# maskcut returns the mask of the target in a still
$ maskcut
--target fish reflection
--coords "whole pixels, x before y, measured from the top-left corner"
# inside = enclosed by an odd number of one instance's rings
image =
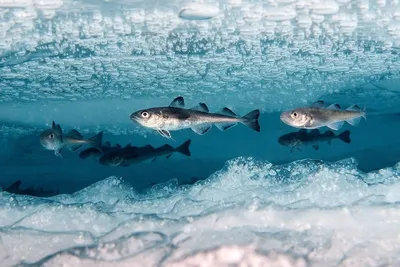
[[[152,147],[151,145],[147,145],[142,147],[135,147],[128,144],[126,147],[109,152],[101,156],[99,160],[100,164],[110,166],[128,166],[148,160],[152,160],[153,162],[157,158],[165,155],[167,159],[177,152],[186,156],[192,156],[189,147],[192,140],[188,140],[181,145],[175,148],[167,144],[163,146],[156,148]]]
[[[291,147],[291,153],[295,148],[301,152],[299,146],[307,146],[311,145],[315,150],[319,150],[319,144],[325,142],[331,144],[332,140],[338,139],[346,143],[351,143],[350,135],[350,131],[345,131],[338,135],[329,130],[322,134],[320,132],[317,128],[309,132],[305,129],[295,132],[290,133],[280,136],[278,140],[279,143],[284,146]]]
[[[21,189],[20,186],[21,186],[21,182],[19,179],[8,187],[2,190],[4,191],[12,194],[25,195],[40,197],[49,197],[54,196],[59,194],[60,193],[56,190],[45,190],[39,187],[40,188],[29,187],[25,189]]]
[[[107,141],[100,147],[102,148],[91,147],[80,152],[79,156],[81,159],[92,158],[98,158],[104,154],[114,151],[120,150],[121,148],[122,147],[118,144],[114,145],[116,146],[111,146],[111,143]]]

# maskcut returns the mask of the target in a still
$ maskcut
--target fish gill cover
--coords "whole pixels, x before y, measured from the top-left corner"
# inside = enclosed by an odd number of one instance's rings
[[[225,144],[224,149],[238,152],[227,154],[230,159],[224,168],[218,165],[205,180],[184,186],[175,180],[155,185],[145,192],[138,192],[139,184],[126,183],[123,178],[112,176],[104,168],[96,173],[81,161],[73,161],[67,152],[63,160],[50,158],[34,150],[39,141],[36,134],[56,121],[64,128],[77,128],[83,133],[104,131],[105,135],[131,136],[135,142],[151,135],[129,121],[129,114],[141,108],[169,104],[176,96],[183,96],[187,103],[205,102],[212,110],[228,106],[240,115],[257,108],[266,114],[309,104],[321,97],[348,106],[355,103],[368,105],[369,110],[395,111],[399,101],[397,82],[400,77],[399,43],[400,39],[400,12],[397,1],[298,0],[161,1],[145,0],[77,1],[67,0],[2,0],[0,6],[0,114],[2,141],[1,179],[28,177],[32,181],[53,181],[63,187],[72,186],[83,178],[69,175],[81,169],[89,170],[83,173],[98,182],[72,194],[63,194],[47,198],[0,192],[0,266],[179,266],[230,266],[237,264],[252,266],[399,266],[399,164],[364,174],[353,159],[330,163],[326,161],[304,160],[281,165],[272,164],[272,154],[282,154],[270,142],[258,143],[256,135],[247,129],[234,129],[244,134],[224,133],[216,137],[210,134],[210,143],[193,140],[193,147],[210,148],[204,152],[197,149],[192,158],[215,158],[223,152],[218,142]],[[352,137],[352,145],[366,150],[360,153],[377,159],[367,162],[369,166],[386,157],[398,163],[398,154],[374,154],[372,143],[396,146],[397,130],[375,121],[374,126],[387,134],[371,140],[364,136],[378,134],[365,126]],[[257,147],[259,154],[267,154],[267,160],[235,156],[249,154],[249,143]],[[272,132],[281,124],[262,124],[262,136],[271,141]],[[159,178],[136,170],[134,178]],[[290,148],[283,154],[292,161],[307,154],[288,155]],[[35,134],[35,146],[28,142],[27,134]],[[334,158],[343,158],[353,154],[337,153]],[[164,164],[157,175],[170,171]],[[347,144],[338,144],[343,153]],[[14,147],[8,139],[17,140]]]

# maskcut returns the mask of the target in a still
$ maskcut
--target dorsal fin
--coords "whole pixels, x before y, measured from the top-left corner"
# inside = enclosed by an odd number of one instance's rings
[[[355,104],[356,105],[353,105],[346,109],[346,110],[351,111],[360,111],[361,109],[359,106]]]
[[[62,130],[59,124],[56,124],[53,120],[52,123],[52,129],[54,130],[61,135],[62,135]]]
[[[154,147],[150,145],[146,145],[141,148],[151,149],[154,150]]]
[[[124,149],[132,147],[131,146],[130,142],[129,144],[127,144],[124,148]]]
[[[323,100],[319,100],[311,104],[311,107],[318,107],[320,108],[325,106],[325,102]]]
[[[12,184],[7,188],[3,191],[12,190],[19,190],[20,184],[21,186],[21,182],[22,181],[18,180]]]
[[[168,144],[166,144],[160,147],[162,149],[173,149],[173,147]]]
[[[312,129],[314,130],[311,130],[310,134],[315,135],[319,135],[320,133],[321,132],[317,129]]]
[[[220,113],[224,115],[231,116],[237,117],[235,116],[237,116],[233,111],[226,107],[224,107],[221,111]]]
[[[83,139],[83,137],[77,130],[73,129],[74,130],[69,131],[67,135],[70,137],[72,137],[79,140]]]
[[[60,134],[62,134],[62,130],[59,124],[57,124],[57,129]]]
[[[183,108],[185,106],[184,99],[182,96],[178,96],[180,97],[176,97],[170,104],[169,107]]]
[[[120,144],[116,144],[115,148],[116,147],[117,148],[121,148],[121,145]]]
[[[327,107],[328,109],[339,110],[341,109],[340,105],[335,103],[336,104],[333,104]]]
[[[198,105],[191,108],[193,110],[201,111],[202,112],[207,112],[208,114],[209,110],[206,104],[204,103],[199,103]]]
[[[111,147],[111,143],[108,141],[107,140],[104,144],[105,147]]]

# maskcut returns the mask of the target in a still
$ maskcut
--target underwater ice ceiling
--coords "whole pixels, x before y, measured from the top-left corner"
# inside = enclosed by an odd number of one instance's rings
[[[0,5],[0,102],[55,100],[83,100],[120,98],[131,99],[168,99],[179,94],[189,100],[215,102],[226,102],[232,99],[238,103],[262,105],[268,110],[280,109],[310,101],[322,95],[335,93],[345,90],[352,90],[369,82],[400,77],[400,65],[398,45],[400,41],[400,10],[397,0],[360,1],[339,0],[335,1],[295,0],[243,1],[237,0],[197,2],[133,0],[121,1],[1,0]],[[192,18],[204,18],[204,20],[189,20]]]

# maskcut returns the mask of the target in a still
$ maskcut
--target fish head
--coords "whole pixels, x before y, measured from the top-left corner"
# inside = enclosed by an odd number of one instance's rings
[[[135,112],[130,115],[130,119],[136,122],[145,127],[152,128],[159,128],[163,125],[165,120],[165,116],[163,116],[162,109],[156,108],[149,108],[151,109],[146,109],[140,110]]]
[[[122,163],[123,159],[123,156],[119,153],[107,153],[105,154],[99,158],[99,163],[102,165],[117,167],[118,166]]]
[[[295,134],[287,134],[280,136],[278,140],[279,144],[283,146],[293,147],[299,143],[299,139],[297,138]]]
[[[299,109],[295,109],[283,112],[280,116],[281,121],[285,123],[290,126],[298,128],[306,128],[306,126],[310,125],[312,121],[312,117],[308,109],[306,108],[297,108]]]
[[[60,148],[63,142],[62,137],[56,130],[52,129],[49,129],[45,130],[40,133],[40,142],[42,146],[49,150],[56,150]]]

